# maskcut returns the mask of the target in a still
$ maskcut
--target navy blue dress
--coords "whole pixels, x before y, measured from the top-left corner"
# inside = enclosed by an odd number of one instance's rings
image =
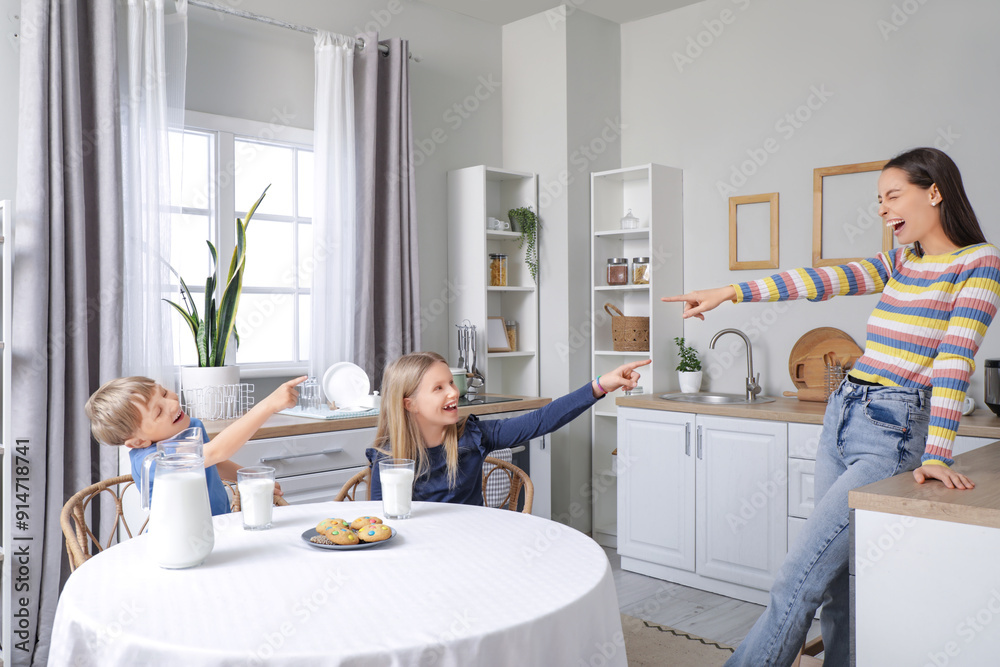
[[[458,441],[458,468],[455,487],[449,488],[444,444],[427,448],[428,462],[423,474],[414,481],[413,500],[457,503],[482,506],[482,465],[485,458],[495,449],[510,447],[554,431],[573,420],[599,400],[593,397],[592,384],[588,384],[528,414],[513,418],[481,421],[474,415],[469,416],[462,434]],[[374,448],[368,448],[365,454],[372,464],[371,487],[371,500],[382,500],[378,461],[390,457]]]

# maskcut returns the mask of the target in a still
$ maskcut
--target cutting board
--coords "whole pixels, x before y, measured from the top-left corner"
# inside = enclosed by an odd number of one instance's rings
[[[846,372],[864,352],[847,333],[832,327],[821,327],[809,331],[796,342],[789,357],[789,372],[794,385],[799,391],[798,400],[826,400],[827,378],[825,355],[833,355]]]

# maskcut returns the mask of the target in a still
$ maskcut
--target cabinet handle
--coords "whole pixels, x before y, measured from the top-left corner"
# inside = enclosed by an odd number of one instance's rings
[[[305,457],[312,456],[328,455],[330,454],[343,453],[344,451],[343,447],[335,447],[320,452],[316,452],[269,457],[260,458],[259,463],[268,463]]]
[[[685,455],[690,457],[691,453],[690,432],[690,423],[685,423]]]
[[[702,429],[700,424],[697,429],[697,437],[698,441],[697,446],[697,457],[699,460],[703,459]]]

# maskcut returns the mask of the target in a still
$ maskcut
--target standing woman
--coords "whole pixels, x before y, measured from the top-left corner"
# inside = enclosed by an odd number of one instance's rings
[[[799,539],[791,547],[770,592],[770,604],[726,665],[785,666],[793,662],[819,605],[823,604],[821,623],[826,667],[849,665],[848,491],[910,469],[918,483],[937,479],[950,489],[971,489],[974,485],[965,475],[951,469],[951,452],[975,356],[1000,301],[1000,251],[986,241],[964,190],[959,169],[945,153],[932,148],[918,148],[899,155],[885,164],[878,182],[879,213],[901,246],[874,258],[835,267],[797,269],[763,279],[662,299],[686,302],[683,318],[698,317],[725,301],[827,300],[837,295],[883,294],[868,322],[866,349],[838,389],[829,397],[816,462],[816,506]]]

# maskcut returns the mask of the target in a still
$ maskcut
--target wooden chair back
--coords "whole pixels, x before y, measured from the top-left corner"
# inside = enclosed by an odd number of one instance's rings
[[[528,474],[514,464],[493,457],[487,456],[483,463],[495,466],[483,474],[483,487],[485,488],[489,479],[496,474],[508,476],[510,483],[510,490],[507,497],[502,501],[501,505],[512,511],[517,511],[519,499],[522,489],[524,493],[524,506],[521,512],[527,514],[531,513],[534,492],[533,485]]]

